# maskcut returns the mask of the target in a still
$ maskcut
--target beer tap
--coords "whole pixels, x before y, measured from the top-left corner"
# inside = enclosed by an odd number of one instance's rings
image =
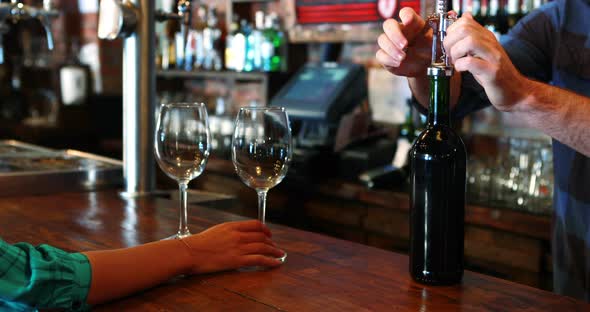
[[[0,3],[0,23],[10,22],[15,25],[21,21],[31,19],[31,18],[39,20],[44,29],[46,34],[47,46],[49,50],[53,50],[54,44],[51,26],[51,18],[57,17],[60,13],[58,11],[53,9],[51,0],[43,0],[43,8],[39,8],[23,4],[22,1],[16,0],[11,0],[11,3]],[[7,32],[8,28],[4,27],[0,27],[0,35]]]
[[[122,196],[131,197],[148,194],[155,189],[155,164],[153,155],[155,99],[155,22],[173,19],[178,19],[182,21],[185,43],[190,23],[190,0],[181,0],[177,2],[178,14],[160,11],[155,11],[154,0],[100,0],[98,35],[100,39],[113,40],[117,38],[124,38],[123,57],[123,159],[125,186]]]

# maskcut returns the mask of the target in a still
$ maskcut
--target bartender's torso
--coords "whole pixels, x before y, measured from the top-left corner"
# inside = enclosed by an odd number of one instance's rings
[[[513,61],[524,74],[562,88],[590,97],[590,0],[557,0],[526,16],[509,34],[503,41],[503,45]],[[590,300],[590,159],[558,141],[553,140],[555,182],[554,201],[555,214],[553,243],[555,292]]]

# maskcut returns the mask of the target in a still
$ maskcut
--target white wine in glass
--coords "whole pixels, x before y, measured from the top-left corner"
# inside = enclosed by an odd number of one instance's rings
[[[164,173],[178,182],[180,194],[180,215],[179,230],[173,238],[182,238],[190,235],[187,222],[187,190],[189,182],[200,175],[204,171],[210,152],[210,134],[206,106],[201,103],[171,103],[161,105],[155,136],[155,154],[157,162]]]
[[[268,190],[280,183],[286,175],[292,156],[292,138],[288,115],[283,107],[245,107],[240,109],[235,124],[234,134],[232,140],[232,160],[236,171],[241,180],[249,187],[255,189],[258,195],[258,219],[265,224],[266,200]],[[280,260],[285,261],[286,253]]]

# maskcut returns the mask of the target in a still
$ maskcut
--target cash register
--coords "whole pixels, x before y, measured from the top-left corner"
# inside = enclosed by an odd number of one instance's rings
[[[360,105],[367,95],[366,73],[363,66],[356,64],[347,64],[328,62],[324,63],[309,63],[299,70],[271,100],[271,106],[280,106],[285,107],[289,115],[294,133],[296,147],[307,148],[329,148],[333,146],[336,132],[342,116],[352,111],[355,107]]]
[[[365,168],[358,167],[369,166],[378,158],[384,158],[386,163],[392,157],[381,150],[375,150],[375,147],[391,148],[386,146],[369,142],[358,149],[349,148],[335,152],[336,139],[338,130],[342,123],[343,117],[347,118],[353,110],[361,105],[367,99],[367,79],[366,72],[363,66],[357,64],[329,63],[308,63],[295,74],[271,100],[270,105],[285,107],[290,118],[294,141],[294,150],[293,163],[290,169],[291,176],[310,177],[319,174],[323,176],[347,176],[356,178],[358,172]]]

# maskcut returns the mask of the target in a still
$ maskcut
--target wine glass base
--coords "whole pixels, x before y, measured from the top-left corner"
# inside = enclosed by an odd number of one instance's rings
[[[175,234],[161,239],[161,240],[165,240],[180,239],[185,238],[193,234],[190,233],[186,234],[175,233],[177,234]]]
[[[284,254],[282,257],[279,257],[275,259],[278,260],[282,263],[285,263],[286,261],[287,256],[287,252],[286,252],[283,250],[282,250]]]
[[[257,266],[248,266],[246,267],[242,267],[238,269],[237,270],[237,271],[242,272],[251,272],[266,271],[271,270],[275,267]],[[281,264],[285,263],[286,262],[287,254],[284,250],[284,254],[282,257],[274,258],[277,260],[281,262]]]

